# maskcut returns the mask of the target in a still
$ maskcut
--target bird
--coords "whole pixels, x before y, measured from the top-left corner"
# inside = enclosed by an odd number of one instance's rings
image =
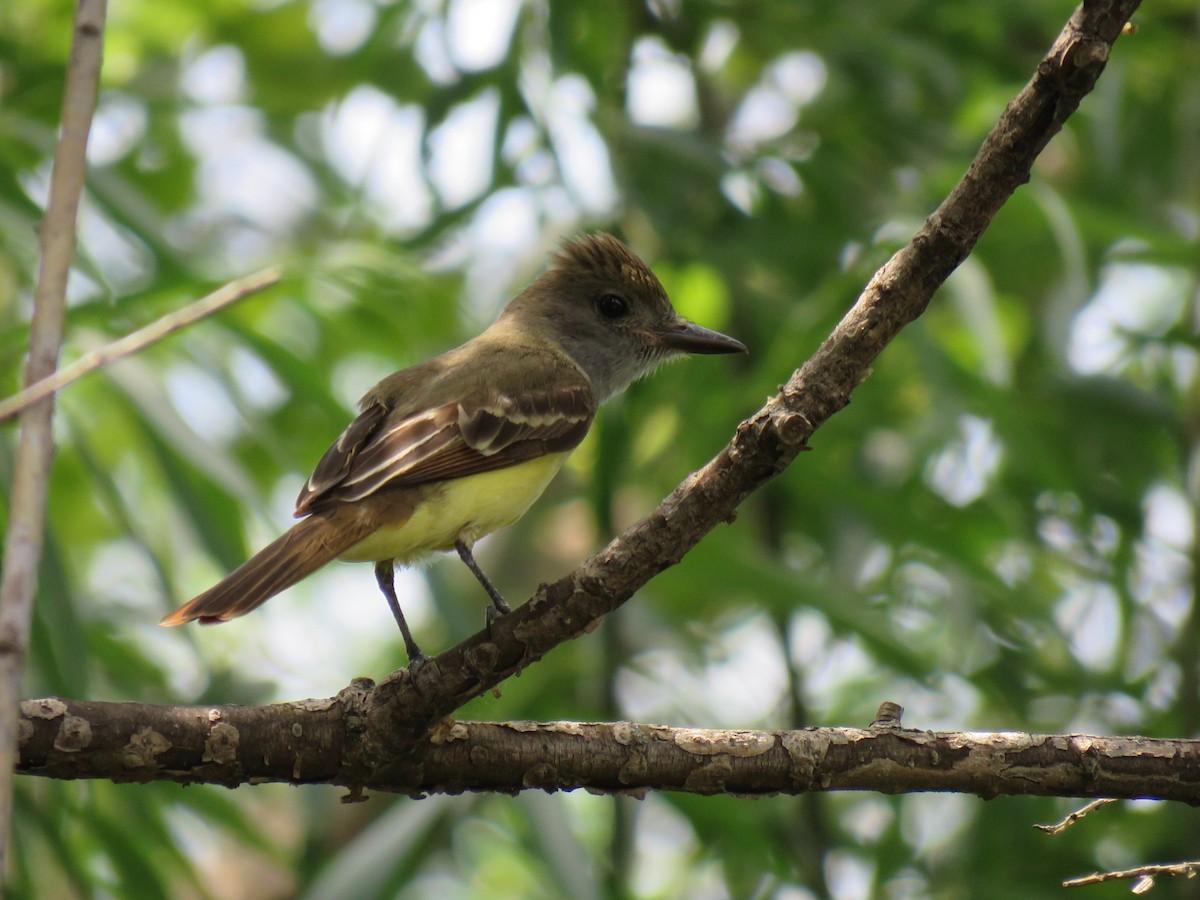
[[[405,620],[394,586],[395,564],[410,565],[438,552],[455,551],[489,596],[488,624],[511,608],[474,559],[472,546],[481,538],[518,520],[534,503],[590,429],[599,406],[668,359],[682,355],[748,352],[743,342],[685,320],[674,309],[663,286],[645,262],[616,237],[602,232],[565,240],[544,272],[507,304],[493,324],[468,343],[384,378],[361,398],[358,414],[321,458],[296,499],[294,514],[300,521],[215,585],[160,620],[163,626],[220,623],[244,615],[334,560],[374,563],[376,580],[400,629],[411,668],[427,661]]]

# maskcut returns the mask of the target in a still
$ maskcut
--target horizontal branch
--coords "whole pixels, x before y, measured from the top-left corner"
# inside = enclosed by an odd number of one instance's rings
[[[585,789],[603,793],[639,793],[655,790],[753,795],[863,789],[887,793],[934,791],[970,793],[986,798],[1002,795],[1153,798],[1200,804],[1200,741],[1005,732],[926,732],[888,725],[859,728],[818,727],[792,731],[711,730],[628,723],[443,722],[413,748],[407,745],[404,764],[394,765],[397,735],[375,731],[367,714],[373,695],[371,682],[361,679],[332,699],[263,706],[182,707],[43,699],[23,703],[19,772],[63,779],[100,778],[116,781],[164,780],[232,786],[267,782],[326,783],[350,787],[356,797],[362,789],[411,794]]]
[[[1156,876],[1164,876],[1194,878],[1200,871],[1200,860],[1180,863],[1144,865],[1125,870],[1102,872],[1063,881],[1063,887],[1082,887],[1117,880],[1138,880],[1131,890],[1132,894],[1144,894],[1154,887]]]

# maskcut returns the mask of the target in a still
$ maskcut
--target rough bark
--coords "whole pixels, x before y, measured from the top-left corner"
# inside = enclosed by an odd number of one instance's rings
[[[47,700],[25,701],[21,742],[22,771],[51,777],[237,785],[268,782],[327,783],[348,787],[356,799],[364,789],[417,795],[481,791],[513,793],[529,789],[641,794],[651,790],[762,795],[842,790],[965,792],[989,798],[1005,794],[1168,799],[1200,804],[1200,741],[1046,734],[929,732],[878,723],[866,729],[821,727],[790,731],[711,730],[628,723],[441,722],[414,747],[404,732],[376,731],[371,723],[372,684],[361,680],[331,699],[254,707],[182,707]]]

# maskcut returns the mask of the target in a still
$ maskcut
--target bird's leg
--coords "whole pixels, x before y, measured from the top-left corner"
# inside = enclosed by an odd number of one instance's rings
[[[375,573],[378,585],[387,600],[402,634],[409,660],[410,669],[417,668],[426,662],[428,658],[420,649],[414,639],[400,607],[394,585],[394,564],[392,560],[377,561],[375,567]]]
[[[455,541],[455,548],[463,562],[475,576],[489,596],[493,604],[487,611],[487,622],[489,626],[498,616],[507,614],[511,612],[511,608],[496,587],[477,564],[467,543],[461,537]]]

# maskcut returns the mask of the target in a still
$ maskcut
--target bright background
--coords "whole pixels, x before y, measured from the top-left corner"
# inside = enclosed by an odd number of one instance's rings
[[[374,380],[472,337],[538,271],[559,238],[599,227],[619,232],[652,264],[684,315],[745,340],[750,357],[694,359],[663,370],[606,409],[592,435],[529,517],[481,545],[480,561],[512,600],[563,574],[709,458],[824,337],[872,273],[940,201],[1071,12],[1069,2],[680,2],[269,0],[122,0],[112,3],[64,357],[70,360],[259,265],[282,263],[287,283],[72,387],[61,397],[48,533],[26,694],[166,703],[248,703],[331,695],[359,674],[378,678],[404,662],[402,644],[367,567],[335,565],[248,617],[218,628],[163,631],[154,623],[287,527],[296,490]],[[903,703],[910,727],[1195,735],[1200,725],[1200,486],[1200,16],[1192,2],[1157,0],[1118,45],[1100,84],[930,310],[880,358],[875,373],[790,470],[600,628],[461,712],[464,719],[630,719],[717,728],[868,724],[882,699]],[[122,786],[20,780],[12,897],[1059,897],[1059,879],[1093,870],[1200,857],[1200,828],[1194,811],[1139,802],[1109,809],[1053,839],[1030,828],[1076,806],[1070,801],[855,794],[755,800],[674,795],[388,798],[341,806],[335,788]],[[35,230],[53,151],[73,4],[47,0],[0,5],[0,390],[16,390],[36,265]],[[401,576],[399,592],[424,647],[440,650],[481,627],[485,597],[453,559]],[[0,436],[0,467],[7,487],[15,430]]]

